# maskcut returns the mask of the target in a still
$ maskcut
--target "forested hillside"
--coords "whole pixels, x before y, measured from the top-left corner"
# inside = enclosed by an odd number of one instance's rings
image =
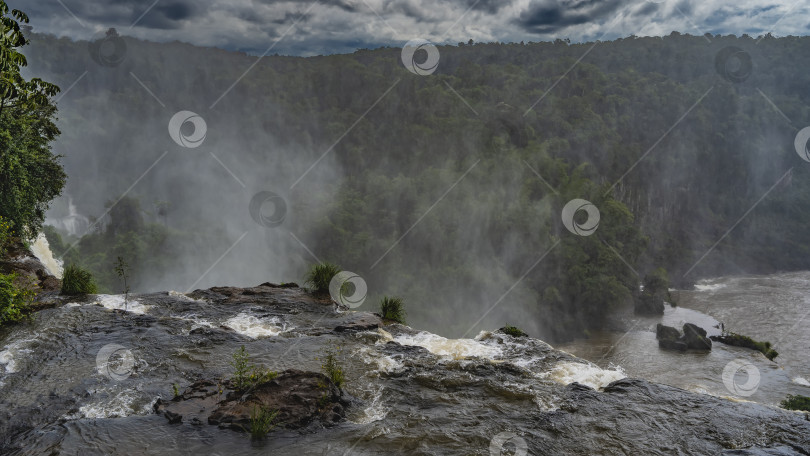
[[[404,296],[410,324],[443,334],[457,336],[482,328],[516,322],[539,338],[560,339],[599,324],[613,307],[627,304],[644,276],[660,266],[668,270],[671,282],[683,286],[704,276],[810,268],[810,165],[794,151],[795,134],[810,123],[810,38],[691,36],[674,33],[664,38],[631,38],[599,43],[463,44],[437,47],[441,57],[435,74],[414,75],[401,64],[401,49],[387,48],[321,57],[251,56],[179,43],[159,44],[123,38],[127,46],[113,66],[98,65],[88,44],[32,33],[28,73],[59,83],[64,92],[58,103],[62,135],[53,148],[62,155],[69,178],[66,191],[82,215],[104,217],[64,257],[92,269],[108,292],[119,286],[112,267],[118,255],[128,260],[137,291],[220,284],[255,285],[260,280],[299,280],[306,264],[327,259],[361,275],[369,285],[369,303],[382,294]],[[183,109],[204,117],[208,132],[202,147],[183,149],[173,142],[166,130],[170,117]],[[580,197],[600,209],[600,225],[592,236],[577,236],[564,228],[560,215],[565,204]],[[249,212],[250,199],[261,190],[277,193],[286,201],[287,213],[281,226],[266,228],[254,223]],[[51,235],[57,255],[78,239],[63,232],[63,246]],[[49,214],[54,221],[66,216],[65,201]]]

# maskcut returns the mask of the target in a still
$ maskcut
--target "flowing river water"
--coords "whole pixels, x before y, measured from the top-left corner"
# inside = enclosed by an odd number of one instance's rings
[[[810,396],[810,277],[810,272],[793,272],[766,276],[732,277],[702,280],[690,291],[673,290],[671,294],[679,307],[667,306],[664,317],[637,317],[633,313],[621,315],[614,324],[616,329],[593,333],[590,338],[557,345],[557,348],[589,360],[603,367],[619,367],[628,375],[697,392],[745,399],[775,406],[789,394]],[[683,323],[694,323],[706,329],[709,335],[721,333],[720,322],[729,331],[748,336],[758,341],[770,341],[780,355],[772,362],[758,352],[714,342],[711,352],[672,352],[658,349],[655,336],[655,327],[658,322],[681,329]],[[724,369],[735,360],[751,364],[757,369],[750,374],[760,377],[755,391],[749,395],[726,385],[731,378],[738,385],[746,385],[748,375],[744,369],[736,373],[726,371],[724,383]]]
[[[704,290],[682,294],[682,305],[710,304],[706,311],[742,332],[762,339],[779,340],[780,364],[772,364],[747,350],[716,346],[710,354],[660,352],[651,331],[656,319],[626,320],[635,328],[624,336],[618,331],[595,335],[590,341],[568,344],[563,349],[595,361],[591,364],[538,340],[482,331],[475,339],[452,340],[397,324],[351,331],[337,330],[359,316],[299,289],[273,286],[229,290],[231,298],[222,298],[223,289],[186,294],[167,292],[131,296],[93,295],[81,299],[47,296],[55,306],[38,312],[31,322],[0,329],[0,455],[212,455],[271,454],[312,455],[341,454],[489,455],[494,454],[614,455],[717,454],[742,448],[779,448],[787,454],[810,454],[810,423],[802,413],[781,411],[769,406],[723,398],[721,372],[726,361],[741,357],[752,360],[762,373],[762,384],[750,400],[771,404],[787,393],[808,393],[800,378],[806,378],[807,327],[803,321],[790,333],[789,326],[800,321],[807,273],[759,279],[726,279],[703,284]],[[320,371],[325,348],[339,346],[346,379],[345,394],[352,400],[344,421],[327,427],[315,424],[303,429],[276,429],[262,446],[253,446],[245,434],[203,423],[170,424],[152,408],[159,398],[172,399],[174,383],[181,391],[197,380],[225,378],[233,373],[229,362],[242,345],[252,356],[252,361],[277,371],[289,369]],[[703,314],[681,308],[667,310],[664,322],[693,321],[706,327]],[[625,377],[629,375],[710,394],[696,394]],[[757,309],[776,315],[744,315]],[[615,347],[601,360],[605,347]]]

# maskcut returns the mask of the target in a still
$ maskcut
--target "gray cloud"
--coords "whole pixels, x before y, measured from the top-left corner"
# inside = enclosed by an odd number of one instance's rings
[[[461,41],[535,41],[569,38],[574,42],[634,35],[667,35],[673,31],[696,34],[712,33],[757,35],[771,31],[776,35],[806,34],[810,5],[796,4],[791,0],[741,0],[732,4],[721,0],[668,0],[658,3],[642,0],[450,0],[438,2],[430,0],[347,0],[321,1],[314,5],[310,0],[159,0],[150,10],[153,0],[62,0],[67,9],[55,1],[9,0],[9,5],[28,12],[35,30],[76,39],[88,39],[101,30],[114,26],[123,34],[154,41],[182,41],[203,46],[212,46],[258,54],[273,46],[273,53],[308,55],[349,52],[359,48],[398,46],[413,38],[422,38],[441,43],[455,43]]]
[[[522,13],[516,22],[529,33],[544,34],[554,33],[569,26],[597,22],[604,20],[610,15],[615,16],[616,12],[622,5],[622,0],[565,0],[561,1],[545,0],[539,0],[531,3],[528,9]]]

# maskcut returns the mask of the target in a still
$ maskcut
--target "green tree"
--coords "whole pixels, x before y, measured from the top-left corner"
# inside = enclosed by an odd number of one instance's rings
[[[56,110],[50,99],[60,90],[57,86],[37,78],[26,80],[21,76],[21,68],[27,67],[27,59],[18,49],[29,43],[21,30],[20,23],[28,23],[28,17],[19,10],[10,10],[4,1],[0,0],[0,215],[12,223],[12,230],[15,235],[26,239],[32,238],[40,231],[49,202],[61,193],[66,177],[58,156],[51,153],[50,144],[60,132],[54,123]]]

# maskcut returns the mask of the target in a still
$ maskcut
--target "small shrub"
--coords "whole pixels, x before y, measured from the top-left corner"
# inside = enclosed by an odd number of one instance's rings
[[[176,398],[180,396],[178,385],[179,384],[175,383],[172,385],[173,389],[173,397]]]
[[[24,319],[30,314],[34,296],[35,296],[35,289],[33,283],[25,281],[13,273],[11,274],[0,274],[0,325],[7,323],[13,323],[18,322]]]
[[[325,375],[338,387],[342,387],[345,382],[345,377],[342,366],[339,364],[338,355],[341,348],[337,347],[327,349],[324,357],[324,361],[321,367]]]
[[[12,231],[12,226],[11,222],[1,216],[0,217],[0,256],[5,255],[7,247],[11,242],[13,236]]]
[[[780,407],[790,410],[795,410],[810,411],[810,397],[799,395],[788,395],[787,398],[780,403]]]
[[[404,309],[404,304],[402,298],[384,296],[381,302],[381,313],[384,320],[405,324],[405,319],[406,313]]]
[[[305,277],[305,283],[313,290],[319,293],[329,293],[329,284],[333,277],[341,271],[340,267],[331,263],[326,262],[313,265],[307,273]]]
[[[251,413],[250,426],[250,434],[252,439],[263,439],[272,429],[276,427],[275,421],[279,413],[279,410],[273,410],[263,406],[254,405]]]
[[[507,324],[506,326],[502,327],[499,331],[505,334],[515,337],[526,337],[529,335],[522,330],[514,326]]]
[[[76,265],[71,264],[65,267],[62,280],[61,293],[65,295],[94,294],[98,291],[95,282],[91,273]]]
[[[260,366],[250,364],[248,353],[243,345],[234,355],[230,364],[234,369],[234,374],[231,380],[232,386],[238,391],[248,390],[260,384],[271,380],[277,377],[278,373]]]
[[[129,266],[122,256],[118,256],[114,270],[115,272],[123,282],[123,290],[125,297],[125,311],[128,306],[128,295],[130,291],[130,287],[128,283],[129,275]]]

